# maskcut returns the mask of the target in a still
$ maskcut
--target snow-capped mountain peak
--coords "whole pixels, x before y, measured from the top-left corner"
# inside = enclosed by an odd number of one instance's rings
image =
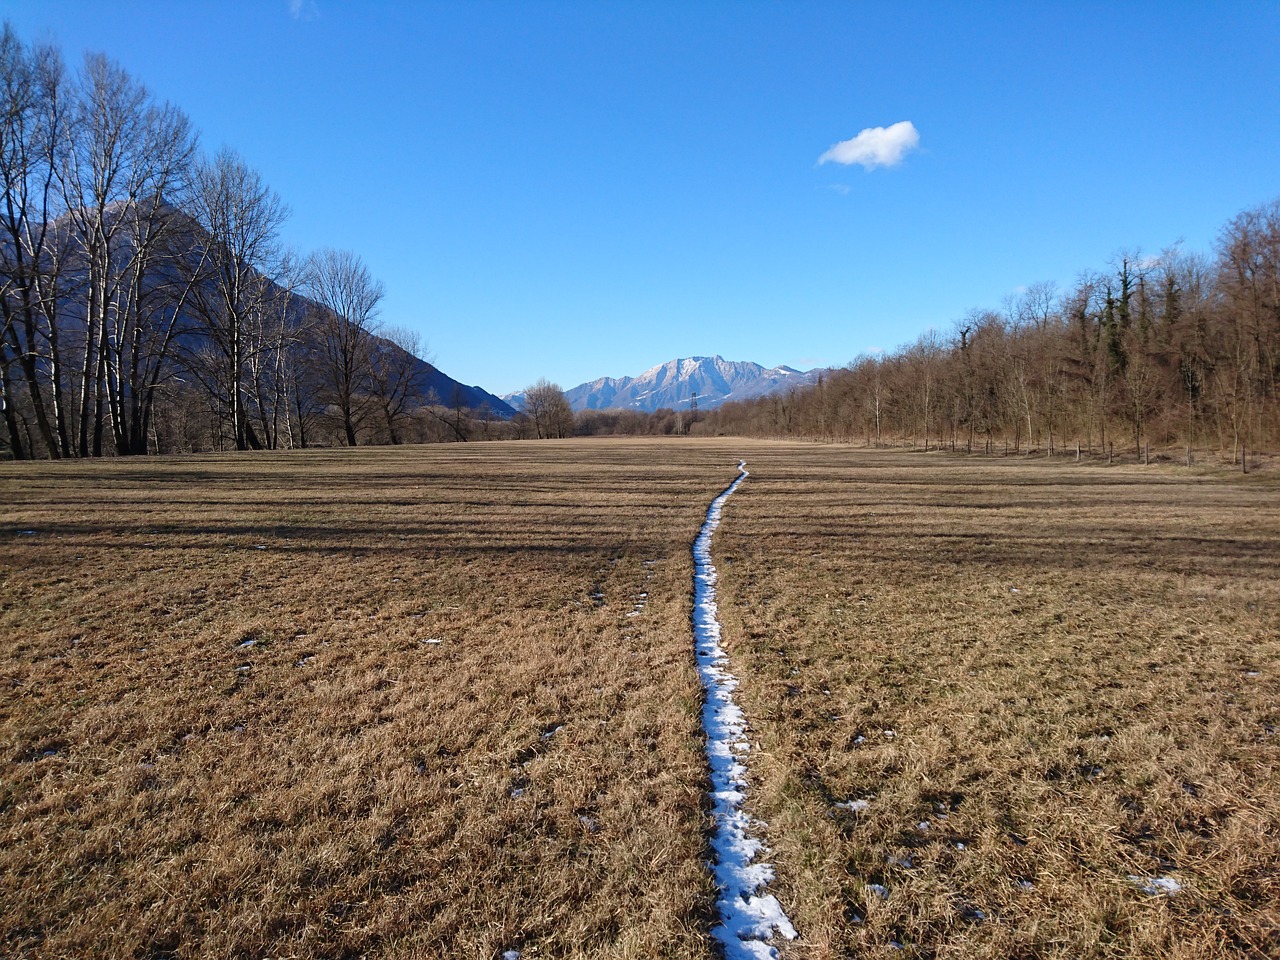
[[[819,370],[803,372],[784,366],[766,367],[749,361],[729,361],[718,355],[710,357],[691,357],[674,359],[655,366],[634,377],[603,377],[567,390],[566,396],[574,410],[624,408],[651,412],[660,408],[688,409],[695,395],[700,409],[710,409],[729,399],[747,399],[816,380]]]

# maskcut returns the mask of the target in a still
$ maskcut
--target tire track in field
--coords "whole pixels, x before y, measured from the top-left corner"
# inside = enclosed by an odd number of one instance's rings
[[[711,774],[714,825],[711,840],[715,860],[713,868],[718,889],[717,905],[721,921],[711,932],[723,948],[727,960],[754,960],[777,957],[777,950],[768,942],[775,934],[791,940],[797,935],[778,900],[763,890],[774,875],[771,864],[756,861],[756,856],[767,851],[763,842],[751,835],[754,822],[741,808],[747,789],[746,770],[742,757],[749,750],[745,716],[732,698],[739,681],[730,671],[728,657],[720,643],[721,630],[717,614],[715,569],[711,561],[711,542],[726,500],[749,475],[744,461],[739,462],[739,477],[713,501],[693,547],[694,566],[694,637],[698,668],[705,695],[702,717]]]

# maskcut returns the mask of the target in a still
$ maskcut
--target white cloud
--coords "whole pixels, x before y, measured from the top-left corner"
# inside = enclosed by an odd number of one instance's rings
[[[887,127],[874,127],[863,129],[855,137],[835,144],[818,158],[818,165],[833,162],[844,165],[859,164],[869,171],[880,166],[893,166],[901,162],[905,155],[918,146],[920,139],[918,132],[911,121],[902,121]]]

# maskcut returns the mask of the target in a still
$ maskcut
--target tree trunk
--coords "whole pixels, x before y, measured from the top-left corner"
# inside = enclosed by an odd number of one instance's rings
[[[4,418],[9,438],[9,443],[12,454],[16,460],[23,460],[28,458],[28,454],[22,438],[13,395],[8,359],[0,356],[0,402],[3,406]]]
[[[87,458],[89,454],[89,434],[91,418],[91,407],[95,390],[95,381],[92,369],[95,339],[92,323],[88,322],[86,326],[83,361],[79,373],[80,386],[79,419],[77,426],[77,453],[82,458]]]
[[[36,420],[37,429],[51,459],[61,459],[61,449],[55,441],[45,404],[39,377],[39,365],[37,359],[35,323],[29,311],[23,310],[28,344],[20,354],[20,361],[28,386],[28,390]]]

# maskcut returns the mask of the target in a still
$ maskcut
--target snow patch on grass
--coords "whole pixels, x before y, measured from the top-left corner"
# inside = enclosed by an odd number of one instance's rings
[[[1142,892],[1150,896],[1173,896],[1181,892],[1182,886],[1176,879],[1167,876],[1159,877],[1143,877],[1135,875],[1129,875],[1127,879]]]
[[[849,801],[837,802],[834,806],[838,809],[854,813],[858,813],[865,812],[870,806],[870,801],[866,799],[857,799]]]

